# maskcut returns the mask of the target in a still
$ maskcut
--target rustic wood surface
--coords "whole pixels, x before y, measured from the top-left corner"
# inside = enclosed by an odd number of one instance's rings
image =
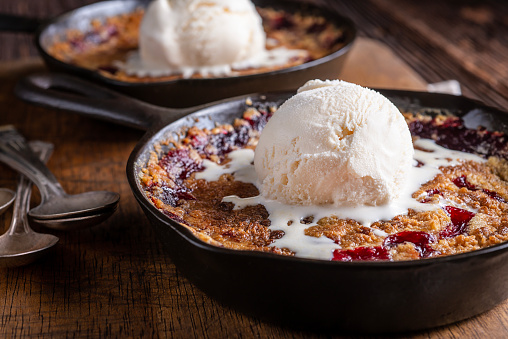
[[[0,125],[13,123],[29,140],[43,140],[55,143],[55,151],[48,164],[69,194],[100,189],[116,191],[122,195],[118,212],[105,222],[90,229],[67,233],[35,228],[58,236],[61,240],[53,252],[41,262],[22,268],[1,270],[0,287],[0,337],[136,337],[214,338],[218,337],[311,338],[341,337],[341,333],[315,333],[299,331],[263,322],[230,309],[209,298],[184,278],[164,253],[148,222],[132,196],[125,175],[125,165],[130,152],[143,133],[138,131],[77,116],[24,104],[13,96],[12,87],[19,76],[43,67],[32,45],[31,36],[0,32]],[[426,83],[449,79],[459,79],[466,95],[479,98],[491,105],[508,108],[508,34],[508,4],[500,2],[448,2],[438,1],[414,2],[407,0],[373,0],[357,2],[333,2],[358,24],[361,36],[379,40],[360,39],[351,54],[341,78],[368,86],[423,89]],[[488,312],[468,320],[445,327],[401,336],[447,338],[502,338],[508,335],[508,301]],[[50,0],[42,2],[21,0],[14,2],[0,1],[0,12],[47,17],[91,1],[71,0]],[[16,173],[0,163],[0,187],[14,188]],[[10,211],[0,217],[0,228],[7,229],[11,216]]]

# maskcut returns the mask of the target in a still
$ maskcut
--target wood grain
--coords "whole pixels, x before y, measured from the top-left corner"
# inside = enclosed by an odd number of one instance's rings
[[[132,195],[125,176],[125,166],[130,152],[143,133],[138,131],[65,113],[24,104],[14,97],[11,89],[19,75],[43,68],[39,59],[25,59],[36,56],[29,37],[10,34],[0,34],[2,45],[0,57],[10,62],[0,63],[0,125],[13,123],[28,139],[49,141],[55,144],[55,151],[48,164],[69,194],[101,189],[117,191],[122,195],[119,209],[109,220],[91,229],[68,233],[35,228],[40,231],[56,234],[61,240],[52,254],[39,263],[22,268],[1,270],[0,287],[0,337],[10,338],[31,337],[83,337],[146,338],[159,337],[192,338],[316,338],[346,337],[339,333],[311,333],[265,323],[224,306],[206,296],[183,277],[165,254],[149,224]],[[339,6],[359,24],[361,36],[379,38],[383,43],[369,39],[359,39],[351,53],[341,78],[368,86],[422,89],[427,82],[452,78],[459,79],[471,94],[489,92],[485,99],[491,104],[502,105],[508,96],[502,91],[506,79],[502,68],[466,67],[460,59],[465,56],[443,42],[466,32],[471,40],[475,32],[460,24],[446,26],[446,3],[435,1],[421,5],[408,1],[373,0],[362,2],[332,2],[331,6]],[[503,338],[508,332],[508,301],[488,312],[469,320],[441,328],[397,336],[421,338]],[[34,2],[20,0],[15,2],[0,2],[0,10],[44,16],[52,15],[87,2],[77,0]],[[0,163],[0,187],[14,188],[16,173]],[[506,62],[497,55],[488,53],[494,43],[491,39],[488,45],[483,46],[486,58],[506,67]],[[0,228],[6,229],[11,217],[10,211],[0,217]],[[494,31],[495,41],[502,45],[494,49],[504,51],[506,35],[499,38]],[[445,29],[456,30],[449,39]],[[496,19],[507,13],[494,11]],[[497,87],[491,86],[491,79],[497,79]],[[426,37],[439,32],[439,37]],[[418,17],[422,19],[416,23],[411,20]],[[476,53],[471,62],[478,62]],[[472,54],[480,47],[469,49]],[[422,10],[428,6],[429,14]]]
[[[393,51],[384,44],[375,40],[362,37],[359,37],[355,42],[349,54],[348,54],[346,63],[338,78],[364,86],[376,88],[382,88],[401,89],[419,91],[425,91],[427,83],[405,63],[393,53]]]
[[[454,0],[448,1],[433,0],[421,2],[405,0],[369,0],[368,4],[364,1],[330,1],[329,5],[341,10],[344,14],[352,18],[357,25],[361,34],[380,40],[389,46],[398,56],[415,70],[428,83],[452,79],[458,80],[462,85],[464,95],[481,100],[487,104],[501,108],[508,108],[508,64],[506,57],[508,50],[508,3],[497,1],[472,1],[466,2]]]

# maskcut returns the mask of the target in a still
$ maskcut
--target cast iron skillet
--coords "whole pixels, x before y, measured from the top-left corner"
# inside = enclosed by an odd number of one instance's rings
[[[302,85],[309,79],[327,78],[331,74],[338,74],[342,67],[346,56],[356,36],[356,29],[353,22],[330,9],[326,9],[286,0],[271,1],[267,0],[253,0],[255,4],[262,7],[271,7],[281,9],[290,12],[301,10],[307,13],[316,13],[325,17],[331,22],[344,29],[344,47],[333,53],[320,59],[289,68],[258,74],[234,77],[199,79],[185,79],[161,82],[147,83],[133,83],[120,81],[103,76],[99,73],[57,60],[48,53],[48,49],[56,37],[65,36],[65,32],[71,28],[86,30],[91,19],[108,17],[123,13],[131,12],[140,7],[146,7],[148,0],[117,0],[100,2],[85,6],[66,13],[39,26],[36,20],[7,18],[3,15],[0,21],[0,29],[7,29],[19,31],[30,31],[36,28],[35,44],[50,70],[78,75],[106,85],[111,88],[147,102],[168,107],[188,107],[234,96],[258,91],[260,92],[295,89]]]
[[[198,287],[211,296],[237,309],[276,323],[307,328],[376,333],[418,330],[447,324],[474,316],[490,309],[508,297],[508,242],[470,253],[439,258],[402,262],[332,262],[279,256],[274,254],[232,250],[212,246],[197,239],[184,227],[159,211],[146,198],[137,178],[140,167],[145,164],[153,144],[180,131],[183,126],[195,125],[212,127],[214,121],[221,123],[231,122],[244,111],[246,95],[186,110],[172,110],[153,106],[64,75],[33,75],[20,81],[16,89],[17,95],[24,100],[36,104],[63,109],[129,126],[148,130],[132,152],[127,165],[127,177],[135,197],[159,235],[165,248],[180,271]],[[508,132],[508,114],[463,97],[439,94],[391,90],[380,90],[402,109],[425,112],[432,108],[448,110],[463,117],[468,128],[481,124],[488,128]],[[249,95],[253,102],[282,102],[294,93],[290,92]]]

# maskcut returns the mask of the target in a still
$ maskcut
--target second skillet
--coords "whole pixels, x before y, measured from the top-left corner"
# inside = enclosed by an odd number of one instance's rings
[[[288,257],[265,253],[232,250],[213,246],[198,240],[189,230],[154,207],[146,197],[138,179],[138,174],[155,143],[177,133],[183,126],[214,127],[214,122],[225,123],[241,116],[245,107],[245,96],[184,110],[169,110],[137,101],[77,79],[59,75],[34,75],[20,81],[16,90],[18,96],[31,103],[63,109],[129,126],[148,130],[132,152],[127,165],[127,176],[134,195],[158,234],[165,248],[180,271],[198,287],[211,296],[230,306],[269,321],[296,327],[369,333],[411,331],[443,325],[468,318],[491,309],[508,297],[508,242],[473,252],[444,257],[402,262],[336,262]],[[473,128],[481,124],[488,128],[508,132],[508,114],[465,98],[441,94],[389,90],[381,92],[403,110],[425,112],[427,108],[446,110],[463,117],[467,126]],[[253,102],[283,102],[294,92],[249,95]]]
[[[233,77],[190,79],[182,79],[169,81],[145,83],[136,83],[121,81],[103,76],[100,73],[58,60],[48,53],[49,48],[57,37],[64,36],[69,29],[88,30],[91,19],[101,19],[124,13],[132,12],[138,8],[143,8],[147,7],[148,0],[115,0],[98,2],[65,13],[40,25],[36,31],[35,43],[47,66],[52,70],[82,76],[103,84],[111,88],[147,102],[168,107],[187,107],[256,91],[262,92],[267,91],[294,89],[302,85],[309,79],[325,78],[331,74],[338,74],[344,64],[345,58],[356,36],[356,29],[352,21],[331,9],[313,6],[296,1],[281,0],[277,1],[259,0],[252,1],[258,6],[282,9],[291,13],[301,11],[305,13],[317,13],[344,30],[344,46],[338,50],[324,57],[296,66],[263,73]],[[0,30],[29,31],[36,27],[37,21],[14,19],[0,15]]]

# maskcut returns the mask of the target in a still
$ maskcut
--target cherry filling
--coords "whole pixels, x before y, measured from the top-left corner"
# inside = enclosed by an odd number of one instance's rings
[[[500,202],[504,203],[508,203],[508,201],[500,196],[500,195],[493,191],[487,189],[483,189],[481,190],[492,198]]]
[[[88,45],[100,45],[109,41],[111,37],[117,36],[119,33],[117,27],[114,25],[108,25],[99,29],[88,32],[82,36],[69,40],[69,42],[73,49],[77,51],[85,51]]]
[[[443,230],[439,233],[440,237],[445,238],[449,238],[465,233],[467,225],[471,219],[475,216],[475,213],[462,209],[455,207],[449,206],[445,206],[444,209],[450,217],[451,223]]]
[[[470,130],[464,127],[462,120],[458,118],[449,118],[442,124],[438,124],[434,119],[429,122],[413,121],[409,126],[412,134],[427,138],[432,138],[439,144],[447,148],[472,153],[482,154],[486,156],[494,155],[508,159],[508,151],[505,134],[495,132],[489,132],[484,129]],[[272,114],[264,105],[256,107],[260,113],[243,118],[248,124],[242,124],[229,131],[225,130],[219,133],[209,134],[186,135],[191,140],[190,145],[202,158],[209,158],[213,155],[222,157],[237,148],[242,148],[248,143],[253,131],[261,131],[264,127]],[[163,184],[160,188],[154,185],[146,189],[170,206],[177,206],[180,200],[191,200],[195,199],[188,188],[184,185],[184,181],[194,172],[204,170],[200,158],[194,160],[189,149],[185,148],[178,148],[170,151],[159,161],[159,165],[166,170],[168,174],[174,181],[173,188]],[[334,249],[332,261],[368,261],[391,260],[389,249],[403,243],[412,243],[422,258],[431,256],[435,251],[430,245],[438,240],[434,236],[425,232],[403,231],[387,237],[381,246],[369,247],[362,247],[346,250]],[[466,210],[451,206],[444,207],[452,222],[438,234],[440,238],[450,238],[465,233],[468,224],[475,214]],[[466,176],[461,176],[452,180],[457,187],[464,187],[472,191],[480,190],[496,200],[506,203],[504,199],[495,192],[485,189],[478,188],[467,181]],[[443,195],[439,189],[431,189],[426,192],[428,196],[423,202],[430,202],[429,197],[436,194]],[[164,212],[174,219],[183,222],[181,218],[169,212]],[[419,162],[416,166],[423,165]]]
[[[427,195],[421,202],[423,203],[427,203],[431,201],[432,199],[430,197],[437,194],[440,195],[442,195],[442,192],[438,189],[431,189],[426,191]]]
[[[420,254],[420,257],[429,257],[435,250],[429,245],[437,240],[433,235],[423,232],[403,231],[389,236],[384,241],[382,246],[370,247],[363,247],[347,250],[340,250],[338,249],[334,251],[332,261],[368,261],[389,260],[390,258],[388,248],[407,242],[413,243]]]
[[[492,198],[500,202],[504,203],[508,203],[505,199],[495,192],[492,191],[487,189],[478,188],[474,185],[467,181],[467,177],[465,175],[461,175],[463,176],[458,177],[453,180],[453,182],[456,186],[460,188],[464,187],[472,191],[476,191],[480,190]]]
[[[323,23],[315,23],[308,27],[306,31],[308,33],[319,33],[325,30],[327,26],[327,23],[325,22],[321,22]]]
[[[185,186],[181,186],[177,185],[174,189],[167,186],[161,186],[162,192],[158,192],[158,197],[166,204],[171,206],[176,207],[181,199],[190,200],[196,200],[194,196],[192,195],[190,190],[188,190]]]
[[[237,128],[236,128],[231,132],[213,134],[208,137],[207,145],[204,149],[204,153],[208,158],[212,155],[224,156],[225,155],[233,150],[235,146],[242,147],[246,145],[249,139],[250,128],[246,126],[242,126]]]
[[[508,138],[503,132],[491,132],[481,127],[474,129],[469,129],[464,126],[464,121],[457,117],[449,117],[443,123],[439,123],[435,117],[429,121],[413,120],[408,125],[412,135],[435,140],[437,144],[449,149],[478,154],[485,156],[497,156],[508,160]]]
[[[429,245],[437,241],[436,237],[428,233],[419,231],[403,231],[398,233],[388,236],[384,241],[382,246],[372,247],[360,247],[355,249],[345,250],[334,250],[332,261],[355,261],[364,260],[368,261],[385,260],[390,260],[388,249],[392,247],[406,242],[413,243],[422,258],[428,257],[436,251]],[[465,233],[468,223],[476,214],[466,210],[451,206],[445,206],[444,209],[450,217],[451,223],[443,230],[438,234],[442,238],[450,238]]]
[[[258,111],[262,114],[248,117],[245,118],[249,123],[251,127],[255,130],[260,131],[264,128],[266,124],[273,114],[273,113],[268,111],[267,108],[260,105],[258,105]]]
[[[288,15],[284,13],[272,18],[268,24],[271,28],[273,30],[277,30],[288,29],[294,26],[295,25],[291,17]]]
[[[389,260],[389,253],[387,249],[378,245],[377,247],[359,247],[354,249],[346,250],[334,250],[333,255],[332,261],[343,261],[347,262],[356,261],[368,261]]]
[[[211,157],[210,156],[215,155],[222,157],[237,148],[241,148],[247,145],[251,135],[251,131],[261,131],[264,127],[269,119],[272,115],[272,113],[267,111],[266,108],[261,108],[257,110],[262,114],[252,116],[244,119],[248,122],[248,125],[241,125],[234,128],[233,131],[223,131],[219,133],[207,135],[196,135],[191,137],[191,145],[200,155],[204,155],[206,159]]]
[[[453,182],[456,186],[460,188],[464,187],[468,189],[469,190],[475,191],[477,190],[476,186],[475,186],[468,182],[466,177],[465,174],[454,179]]]
[[[159,165],[166,170],[170,177],[175,178],[175,181],[181,181],[189,177],[192,173],[203,169],[202,164],[191,158],[189,149],[182,148],[180,149],[174,149],[169,151],[168,154],[159,161]]]
[[[269,103],[264,104],[257,104],[257,108],[260,114],[253,115],[245,119],[248,123],[236,127],[231,131],[224,130],[219,133],[211,134],[205,134],[187,135],[191,140],[190,145],[201,157],[210,159],[212,155],[222,157],[235,149],[244,147],[248,142],[252,131],[259,131],[263,129],[272,114],[267,107]],[[159,164],[168,174],[168,176],[174,180],[174,185],[171,187],[162,183],[160,188],[153,186],[146,189],[166,204],[175,207],[180,200],[195,200],[195,198],[184,184],[184,180],[188,178],[191,174],[198,171],[202,171],[204,167],[199,159],[194,159],[191,155],[191,151],[187,148],[171,149],[163,158],[159,160]]]
[[[427,190],[426,192],[429,196],[437,194],[440,195],[442,195],[442,192],[438,189],[430,189],[432,190]]]
[[[187,224],[187,222],[175,214],[169,211],[165,210],[163,210],[163,213],[172,219],[180,223]]]
[[[389,248],[398,244],[408,242],[413,243],[415,247],[419,252],[421,257],[427,257],[431,255],[435,250],[429,245],[437,240],[433,235],[428,233],[419,231],[416,232],[412,231],[403,231],[396,234],[391,235],[386,238],[383,243],[383,246]]]

